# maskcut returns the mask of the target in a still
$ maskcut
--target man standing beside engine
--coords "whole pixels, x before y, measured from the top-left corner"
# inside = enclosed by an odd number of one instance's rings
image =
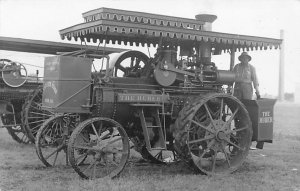
[[[255,92],[258,100],[259,99],[260,99],[259,85],[258,80],[254,66],[253,66],[248,62],[251,61],[251,56],[246,52],[244,52],[237,58],[242,62],[236,65],[235,66],[233,70],[235,72],[236,76],[235,82],[234,91],[233,95],[239,99],[246,99],[251,100],[253,95],[253,87],[257,91]],[[253,82],[253,86],[252,85]]]

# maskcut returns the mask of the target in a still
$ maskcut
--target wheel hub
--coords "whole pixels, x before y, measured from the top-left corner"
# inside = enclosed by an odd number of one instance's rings
[[[218,141],[221,141],[226,139],[226,135],[224,131],[220,130],[222,131],[218,131],[216,134],[216,137]]]

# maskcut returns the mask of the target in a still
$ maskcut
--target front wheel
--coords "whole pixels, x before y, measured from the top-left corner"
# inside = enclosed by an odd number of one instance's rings
[[[77,115],[67,114],[59,114],[52,117],[45,121],[37,133],[35,145],[36,145],[36,151],[39,158],[43,163],[44,165],[48,167],[68,164],[67,151],[67,144],[69,137],[71,133],[75,128],[76,124],[78,124],[79,119]]]
[[[242,164],[248,154],[251,143],[252,133],[252,124],[248,112],[242,103],[233,96],[224,94],[218,94],[209,94],[199,98],[197,98],[189,103],[182,109],[176,122],[176,125],[174,133],[176,147],[184,160],[187,161],[192,162],[194,168],[203,172],[206,174],[228,174],[238,169]]]
[[[68,145],[68,154],[70,163],[74,169],[82,178],[91,179],[99,178],[108,177],[112,178],[118,175],[124,168],[128,159],[130,146],[129,145],[129,139],[123,127],[117,122],[111,119],[107,118],[99,117],[94,117],[96,118],[89,119],[79,124],[74,131],[71,136]],[[83,158],[85,158],[84,162],[81,162]]]

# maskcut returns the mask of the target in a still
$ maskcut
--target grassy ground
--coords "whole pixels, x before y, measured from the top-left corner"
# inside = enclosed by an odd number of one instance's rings
[[[287,104],[277,103],[275,107],[274,144],[265,144],[264,150],[258,150],[250,151],[247,159],[241,168],[236,172],[225,177],[212,177],[201,175],[197,175],[190,171],[186,165],[182,163],[173,164],[168,166],[150,165],[141,164],[130,161],[127,166],[118,179],[101,179],[92,181],[80,179],[73,169],[67,166],[61,166],[53,168],[45,168],[37,158],[33,145],[22,145],[15,142],[9,137],[5,129],[0,129],[0,187],[1,191],[12,190],[44,190],[48,191],[53,190],[127,190],[226,190],[275,190],[300,191],[300,120],[299,116],[300,110],[300,105]]]

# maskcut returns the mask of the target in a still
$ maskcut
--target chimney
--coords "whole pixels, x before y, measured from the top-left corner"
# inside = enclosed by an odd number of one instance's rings
[[[204,22],[203,29],[205,31],[212,31],[212,24],[217,18],[217,16],[216,15],[208,14],[199,14],[195,16],[196,20]]]

